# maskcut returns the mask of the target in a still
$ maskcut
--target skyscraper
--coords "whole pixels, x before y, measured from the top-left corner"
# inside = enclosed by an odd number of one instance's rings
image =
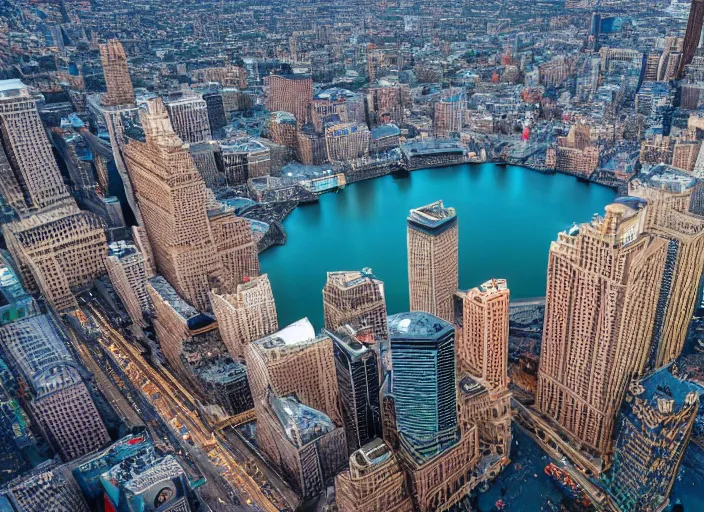
[[[100,50],[101,60],[105,77],[107,92],[103,98],[103,104],[106,106],[117,106],[135,104],[135,95],[129,73],[126,54],[120,41],[116,39],[111,39],[105,44],[100,44]]]
[[[198,94],[190,93],[192,94],[182,94],[172,99],[168,99],[165,104],[172,125],[175,132],[183,142],[191,144],[206,142],[211,139],[211,132],[208,114],[208,107],[206,101]]]
[[[56,326],[48,315],[41,315],[13,322],[0,328],[0,343],[29,387],[30,402],[29,406],[49,441],[65,460],[81,456],[103,447],[110,440],[105,426],[89,392],[78,371],[76,362],[68,351]]]
[[[10,168],[5,167],[0,188],[8,204],[13,205],[19,215],[23,216],[28,213],[64,204],[75,204],[64,183],[38,112],[36,101],[31,95],[27,87],[19,80],[0,80],[0,132]]]
[[[108,255],[105,261],[106,269],[112,285],[123,304],[133,323],[138,326],[143,326],[145,322],[143,314],[151,311],[151,302],[146,287],[148,276],[144,257],[134,245],[126,244],[123,240],[109,245]]]
[[[641,199],[624,201],[608,205],[604,216],[561,233],[557,242],[552,242],[549,256],[545,321],[538,378],[537,405],[540,411],[557,423],[586,449],[601,457],[610,450],[614,420],[628,380],[643,369],[646,361],[656,315],[669,245],[666,240],[643,233],[644,218]],[[598,464],[592,470],[600,471]]]
[[[455,319],[461,338],[456,340],[458,365],[461,369],[466,370],[474,377],[480,379],[488,388],[505,388],[508,383],[507,373],[509,322],[509,302],[510,292],[504,279],[493,279],[465,292],[456,292]]]
[[[326,285],[323,290],[323,299],[325,323],[326,328],[333,331],[348,323],[355,323],[372,328],[375,340],[388,340],[388,333],[387,314],[385,298],[384,283],[373,275],[371,269],[366,268],[361,271],[350,271],[328,272]]]
[[[325,333],[333,340],[333,346],[342,417],[346,435],[348,450],[350,454],[375,438],[382,436],[377,354],[358,340],[352,334],[342,331],[336,333],[326,330]]]
[[[209,291],[212,285],[218,282],[224,286],[236,286],[246,276],[258,276],[259,268],[256,249],[247,220],[234,216],[232,210],[215,201],[197,170],[187,149],[173,130],[161,99],[149,101],[149,112],[142,116],[146,141],[130,140],[124,149],[128,167],[153,253],[157,269],[186,301],[202,311],[210,311]]]
[[[411,210],[407,222],[408,266],[410,305],[411,311],[423,311],[439,317],[448,322],[453,322],[453,296],[458,287],[458,234],[457,219],[454,208],[445,208],[441,200],[423,207]]]
[[[688,444],[700,404],[700,395],[704,390],[696,384],[678,379],[672,374],[673,368],[667,367],[631,384],[620,413],[612,466],[602,478],[602,483],[606,486],[612,506],[620,512],[636,512],[646,510],[662,510],[666,504]]]
[[[270,283],[267,274],[263,274],[237,286],[236,292],[232,294],[213,291],[211,297],[214,312],[223,341],[234,358],[243,360],[246,346],[256,340],[278,331],[278,321],[275,303]]]
[[[418,463],[425,462],[457,443],[459,439],[457,413],[455,351],[455,332],[452,325],[431,314],[423,312],[411,312],[389,316],[390,339],[392,360],[392,387],[395,400],[396,420],[401,446]]]
[[[0,490],[0,496],[6,499],[1,501],[7,512],[23,512],[27,511],[36,512],[44,510],[55,512],[90,512],[80,489],[66,465],[57,465],[53,460],[42,464],[30,472],[15,479]]]
[[[702,34],[702,29],[704,25],[704,0],[692,0],[690,10],[683,46],[682,57],[679,64],[678,78],[682,78],[687,65],[691,63],[696,52],[699,46]]]

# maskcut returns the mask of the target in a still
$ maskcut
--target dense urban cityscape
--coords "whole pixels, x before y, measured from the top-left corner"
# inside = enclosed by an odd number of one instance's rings
[[[281,0],[0,0],[0,512],[471,512],[693,512],[704,509],[704,179],[704,0],[500,0],[450,2],[446,0]]]

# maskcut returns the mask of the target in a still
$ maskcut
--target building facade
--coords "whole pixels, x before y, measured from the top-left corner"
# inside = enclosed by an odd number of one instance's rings
[[[104,105],[109,106],[115,106],[126,105],[135,103],[135,95],[129,73],[126,53],[120,41],[115,39],[111,39],[105,44],[100,44],[100,55],[104,73],[107,92],[103,98]]]
[[[306,124],[310,119],[310,108],[313,98],[313,85],[312,78],[308,75],[269,75],[264,78],[264,86],[267,91],[265,103],[267,110],[274,112],[282,111],[290,113],[294,115],[299,125]]]
[[[144,257],[134,245],[126,244],[123,240],[109,245],[109,249],[105,264],[110,281],[123,304],[133,323],[138,326],[145,326],[144,313],[151,313],[151,301],[146,288],[148,276]]]
[[[165,104],[174,131],[183,142],[193,144],[209,141],[212,138],[208,113],[208,105],[201,95],[195,94],[186,94],[166,101]]]
[[[454,318],[453,305],[453,296],[458,287],[458,231],[456,214],[454,208],[445,208],[441,200],[431,204],[411,211],[407,221],[408,266],[410,305],[411,311],[425,311],[452,323]]]

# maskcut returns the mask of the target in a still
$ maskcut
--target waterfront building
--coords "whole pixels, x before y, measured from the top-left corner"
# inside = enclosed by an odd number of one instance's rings
[[[423,207],[411,210],[407,222],[408,265],[410,305],[411,311],[425,311],[452,323],[454,318],[453,309],[453,296],[458,287],[458,234],[457,219],[454,208],[445,208],[441,200]]]
[[[325,134],[325,140],[327,155],[328,159],[332,162],[347,161],[365,157],[369,154],[370,133],[366,124],[356,123],[338,123],[327,127]]]
[[[133,245],[121,241],[110,243],[105,265],[110,281],[135,326],[145,326],[144,314],[151,312],[151,302],[146,287],[148,276],[144,255]]]
[[[147,235],[152,248],[157,269],[187,302],[204,311],[211,310],[208,294],[214,278],[225,286],[236,286],[246,276],[254,276],[260,274],[256,249],[247,220],[235,217],[233,211],[216,202],[208,192],[202,177],[197,170],[190,154],[179,137],[174,133],[161,100],[155,99],[148,102],[149,112],[142,115],[146,141],[130,140],[124,149],[129,172],[134,184]]]
[[[451,134],[458,134],[461,132],[464,122],[466,107],[466,94],[463,88],[451,88],[442,91],[441,96],[434,104],[434,109],[433,128],[434,136],[438,138],[446,138],[451,136]]]
[[[510,292],[504,279],[493,279],[465,292],[457,292],[455,296],[455,323],[460,337],[457,341],[457,363],[460,368],[467,371],[482,382],[489,388],[506,388],[508,384],[507,368],[508,360],[509,316],[509,304]]]
[[[12,481],[0,489],[0,509],[4,512],[44,512],[48,511],[57,512],[90,512],[79,487],[73,477],[69,468],[65,465],[58,465],[55,460],[45,462],[30,472]]]
[[[264,397],[254,404],[257,414],[257,444],[268,459],[292,485],[297,492],[305,499],[314,497],[324,490],[327,482],[331,479],[345,466],[347,459],[344,430],[322,412],[304,404],[294,394],[281,397],[276,396],[272,390],[268,389]]]
[[[627,200],[607,205],[605,215],[560,233],[557,241],[551,244],[548,267],[547,294],[536,404],[540,411],[557,424],[598,458],[610,451],[613,425],[622,395],[631,376],[643,370],[649,355],[650,339],[657,316],[661,285],[663,281],[669,245],[666,240],[643,233],[645,216],[640,208],[641,200]],[[601,470],[598,461],[588,468],[597,473]]]
[[[255,277],[237,286],[235,293],[219,293],[213,289],[211,297],[214,312],[223,341],[232,357],[240,360],[244,359],[245,347],[254,341],[278,331],[278,321],[276,307],[272,290],[267,274]]]
[[[555,157],[555,169],[572,174],[585,177],[589,176],[597,169],[599,162],[599,147],[592,143],[591,139],[589,126],[581,124],[574,124],[566,137],[558,137],[558,140]]]
[[[398,462],[398,457],[384,441],[377,438],[364,445],[349,456],[349,468],[337,475],[335,479],[336,497],[336,502],[340,512],[413,512],[413,506],[408,489],[405,476]]]
[[[361,271],[348,271],[328,272],[326,285],[323,289],[324,320],[326,329],[334,331],[346,324],[353,323],[372,328],[374,340],[380,341],[388,339],[388,330],[384,283],[373,275],[371,269],[366,268]]]
[[[246,183],[248,179],[271,175],[271,150],[258,140],[246,137],[240,137],[218,142],[219,151],[217,154],[220,159],[226,182],[228,186],[234,186]]]
[[[186,474],[177,459],[171,455],[161,457],[153,452],[149,451],[129,458],[117,464],[101,476],[101,481],[104,491],[106,505],[116,512],[191,512],[191,488]]]
[[[294,394],[303,404],[325,414],[337,425],[342,425],[332,340],[329,336],[316,337],[314,329],[310,322],[305,318],[246,346],[245,351],[250,387],[256,405],[266,396],[267,390],[271,389],[278,398]]]
[[[313,83],[310,75],[302,75],[289,74],[285,75],[269,75],[264,77],[264,85],[266,92],[265,105],[268,111],[276,112],[281,111],[290,113],[294,115],[298,124],[301,125],[306,124],[310,119],[310,108],[313,97]]]
[[[704,25],[704,0],[692,0],[686,29],[684,39],[682,46],[682,57],[679,64],[677,78],[683,78],[685,67],[691,63],[699,47],[702,34],[702,29]]]
[[[321,165],[327,161],[327,152],[325,142],[325,138],[323,134],[317,133],[308,126],[306,126],[296,132],[296,158],[302,163],[308,165]]]
[[[244,365],[232,359],[221,339],[216,320],[209,314],[200,312],[186,302],[161,275],[150,279],[147,288],[153,307],[154,313],[153,326],[161,349],[168,363],[180,377],[190,384],[190,388],[200,397],[203,403],[209,405],[210,413],[221,420],[230,415],[235,415],[252,408],[252,400],[248,385],[247,370]]]
[[[193,93],[181,93],[168,98],[164,103],[168,112],[169,118],[174,131],[179,138],[186,143],[193,144],[210,141],[211,137],[210,123],[208,116],[208,107],[206,102],[201,95]]]
[[[612,506],[620,512],[636,512],[646,510],[664,510],[689,441],[700,404],[700,395],[704,390],[696,384],[679,379],[673,375],[674,367],[670,366],[661,369],[630,385],[619,416],[612,466],[602,478]]]
[[[46,438],[66,461],[97,450],[109,442],[108,433],[86,385],[81,378],[76,362],[68,351],[63,341],[64,337],[47,314],[16,321],[0,328],[0,343],[28,387],[29,411],[36,420]]]
[[[421,465],[459,442],[459,432],[457,414],[455,346],[455,334],[453,325],[427,312],[411,312],[389,316],[390,344],[392,364],[392,388],[394,397],[397,428],[399,434],[401,450],[407,453],[409,458]]]
[[[100,45],[100,55],[104,73],[107,92],[103,97],[103,105],[110,107],[125,105],[130,105],[135,103],[135,95],[130,77],[129,72],[126,54],[120,41],[116,39],[111,39],[105,44]]]
[[[412,107],[412,100],[410,88],[407,84],[399,84],[393,85],[387,81],[382,81],[367,90],[366,101],[367,124],[372,128],[382,124],[394,123],[401,126],[406,120],[406,114],[405,109]]]
[[[381,409],[379,399],[379,365],[377,353],[364,344],[355,335],[342,330],[335,333],[326,329],[324,333],[332,339],[341,410],[349,455],[382,434],[381,423]]]

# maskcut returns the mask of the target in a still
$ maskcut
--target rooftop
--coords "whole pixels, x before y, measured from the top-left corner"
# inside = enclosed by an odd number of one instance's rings
[[[268,336],[257,341],[264,349],[270,349],[285,345],[294,345],[303,342],[315,339],[315,330],[308,318],[303,318],[291,324],[275,333]]]
[[[381,281],[374,276],[371,268],[365,268],[360,271],[343,271],[327,272],[327,282],[338,287],[349,288],[355,287],[366,282],[377,283],[381,283]]]
[[[388,319],[389,330],[391,338],[428,340],[437,338],[443,333],[453,329],[452,325],[445,321],[429,313],[417,311],[419,312],[413,312],[401,313],[389,316]]]
[[[0,80],[0,98],[10,98],[20,96],[29,96],[29,92],[27,86],[19,79],[9,79],[7,80]]]
[[[269,403],[281,424],[284,428],[291,443],[300,448],[334,430],[335,426],[331,419],[322,412],[301,403],[295,396],[277,397],[270,391],[269,398]]]
[[[445,208],[441,200],[416,209],[412,209],[407,219],[409,224],[414,227],[431,232],[442,232],[456,222],[456,214],[454,208]]]

